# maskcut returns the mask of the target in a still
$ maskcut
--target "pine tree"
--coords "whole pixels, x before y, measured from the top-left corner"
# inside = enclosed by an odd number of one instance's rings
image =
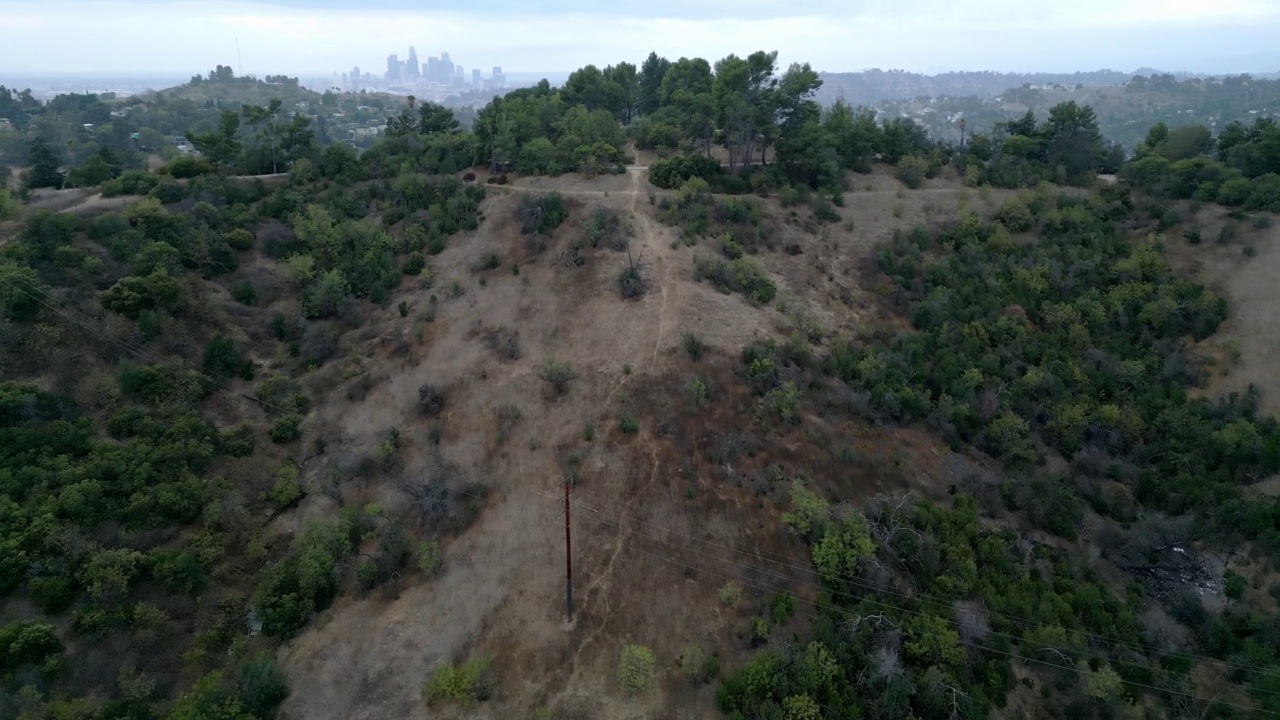
[[[32,189],[46,187],[59,188],[63,187],[64,179],[58,168],[58,162],[52,151],[44,139],[37,137],[31,141],[28,154],[31,167],[28,173],[26,185],[28,189]]]

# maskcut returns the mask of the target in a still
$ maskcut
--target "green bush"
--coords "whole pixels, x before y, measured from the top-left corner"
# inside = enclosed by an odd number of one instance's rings
[[[296,413],[287,413],[278,419],[269,432],[269,436],[273,443],[280,444],[286,444],[298,440],[301,436],[301,428],[302,416]]]
[[[566,394],[570,383],[577,377],[571,366],[567,363],[554,360],[548,360],[538,369],[538,377],[547,384],[546,394],[549,399],[556,399]]]
[[[159,170],[161,174],[180,179],[187,179],[218,172],[216,166],[204,158],[191,155],[185,155],[176,158]]]
[[[154,198],[161,203],[166,205],[176,203],[182,201],[187,195],[186,188],[181,184],[173,180],[165,179],[159,183],[148,193],[148,197]]]
[[[161,177],[143,170],[130,170],[123,173],[118,177],[103,184],[102,193],[104,197],[114,197],[124,195],[146,195],[161,182]]]
[[[401,270],[405,275],[414,276],[421,274],[425,267],[426,263],[424,256],[419,252],[414,251],[409,254]]]
[[[682,337],[682,343],[686,353],[690,360],[697,362],[702,358],[705,350],[705,345],[699,334],[692,332],[685,332]]]
[[[929,174],[929,161],[917,155],[909,155],[904,157],[896,165],[896,175],[899,180],[910,189],[918,189]]]
[[[719,161],[701,154],[685,154],[666,159],[655,160],[649,167],[649,182],[662,189],[677,189],[693,178],[699,178],[709,182],[721,173]]]
[[[29,579],[27,585],[27,592],[32,601],[42,613],[52,616],[59,614],[70,606],[74,596],[71,580],[65,577],[56,577],[42,576]]]
[[[438,542],[434,541],[422,541],[417,548],[417,566],[422,572],[428,576],[433,576],[439,572],[442,562],[442,553]]]
[[[755,258],[743,257],[730,262],[729,269],[735,288],[744,294],[753,302],[761,305],[769,303],[776,294],[776,287],[772,280],[768,277],[763,267]]]
[[[274,484],[268,495],[269,500],[279,510],[285,509],[292,505],[305,495],[299,480],[299,468],[292,462],[286,462],[276,471]]]
[[[9,220],[17,218],[21,211],[22,205],[21,201],[11,195],[7,189],[0,188],[0,221]]]
[[[622,215],[618,210],[608,207],[597,207],[590,214],[585,224],[585,230],[589,245],[594,248],[605,244],[616,250],[625,250],[627,245]]]
[[[241,304],[249,306],[256,304],[257,300],[257,293],[252,283],[247,280],[240,280],[233,284],[231,288],[231,293],[232,299]]]
[[[622,648],[617,676],[623,692],[629,695],[638,695],[649,688],[654,678],[656,667],[656,660],[652,650],[644,646],[629,644]]]
[[[256,239],[253,233],[248,230],[237,228],[225,234],[224,239],[227,245],[236,251],[243,252],[251,249],[255,246]]]
[[[1004,204],[995,219],[1011,232],[1019,233],[1028,231],[1034,226],[1035,218],[1032,212],[1020,198],[1010,198]]]
[[[236,676],[236,693],[244,710],[259,720],[273,720],[281,703],[286,699],[289,693],[287,678],[270,655],[260,654],[251,659],[240,668]]]
[[[231,339],[219,334],[213,337],[206,345],[203,355],[203,367],[206,372],[216,377],[225,379],[235,375],[247,380],[253,379],[255,370],[253,362],[241,354],[235,347]]]
[[[524,196],[516,209],[516,219],[520,222],[522,233],[526,235],[540,234],[548,237],[568,216],[567,204],[559,193],[550,193]]]
[[[428,706],[443,702],[453,702],[465,704],[475,701],[482,701],[488,698],[488,690],[486,677],[489,661],[483,658],[470,658],[460,664],[448,663],[437,666],[423,688],[423,698]]]

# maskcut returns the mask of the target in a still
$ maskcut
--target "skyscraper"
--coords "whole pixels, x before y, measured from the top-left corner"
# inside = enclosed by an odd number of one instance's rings
[[[463,66],[459,65],[456,67],[456,71],[454,79],[454,85],[459,86],[463,85],[465,82],[465,71]]]
[[[350,74],[348,83],[346,87],[348,91],[355,93],[360,91],[362,76],[359,66],[354,66]]]
[[[492,66],[493,74],[490,82],[495,87],[501,87],[505,85],[505,77],[503,74],[501,66]]]
[[[442,52],[441,57],[441,76],[439,80],[442,84],[448,84],[452,82],[455,72],[455,67],[449,56],[448,52]]]
[[[387,70],[385,78],[387,81],[393,83],[399,81],[399,75],[400,63],[397,54],[390,54],[387,59]]]
[[[479,88],[482,84],[482,75],[480,69],[472,69],[472,85]]]
[[[418,60],[414,46],[410,46],[405,68],[406,72],[406,79],[411,81],[417,79],[420,75],[420,64]]]

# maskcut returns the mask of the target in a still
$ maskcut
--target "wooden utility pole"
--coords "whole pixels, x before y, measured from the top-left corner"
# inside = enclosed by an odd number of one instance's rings
[[[572,624],[573,618],[571,556],[571,535],[570,512],[570,481],[567,475],[564,481],[564,498],[566,554],[566,598],[567,620]]]

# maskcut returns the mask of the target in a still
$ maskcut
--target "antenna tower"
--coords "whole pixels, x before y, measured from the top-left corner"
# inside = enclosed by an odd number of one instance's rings
[[[240,47],[238,36],[236,36],[237,60],[237,74],[243,76],[243,69],[241,56]]]

